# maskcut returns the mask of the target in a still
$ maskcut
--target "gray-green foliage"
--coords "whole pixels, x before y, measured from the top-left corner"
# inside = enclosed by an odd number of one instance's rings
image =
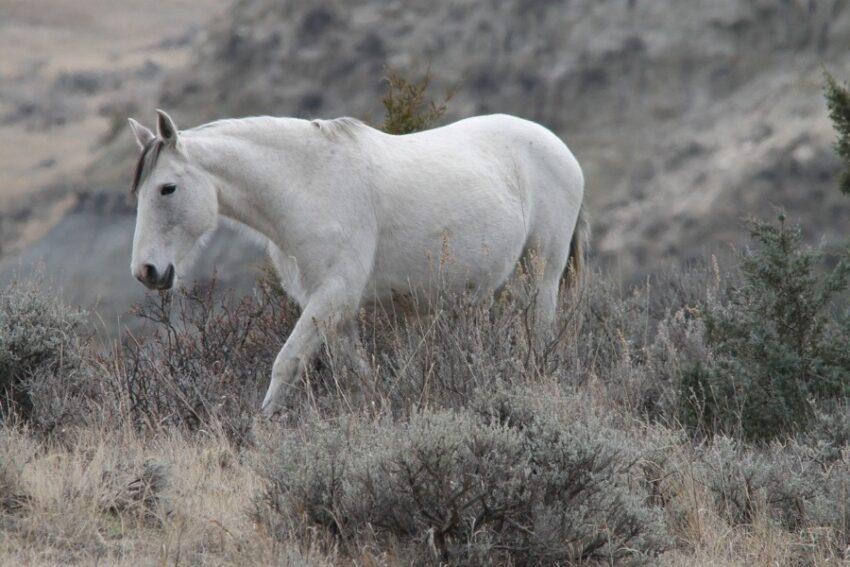
[[[850,399],[846,399],[843,403],[836,404],[832,407],[817,411],[813,423],[807,432],[800,436],[800,440],[817,452],[819,460],[829,463],[834,462],[842,458],[845,450],[850,447]]]
[[[750,440],[765,440],[805,429],[810,423],[819,404],[838,403],[850,395],[850,327],[836,300],[850,283],[850,264],[842,260],[829,272],[821,273],[822,251],[803,246],[799,228],[786,226],[783,216],[776,224],[752,220],[751,231],[753,246],[740,257],[741,283],[730,286],[715,300],[707,303],[703,317],[707,344],[713,355],[711,359],[695,360],[685,369],[680,387],[682,418],[686,424],[705,431],[739,434]]]
[[[514,564],[566,563],[593,560],[641,560],[656,554],[668,544],[660,511],[647,504],[645,487],[638,482],[641,453],[615,432],[599,425],[571,422],[559,406],[527,391],[508,389],[499,392],[483,391],[467,409],[416,413],[406,422],[384,421],[370,426],[355,420],[333,424],[318,419],[306,435],[288,435],[262,469],[269,485],[257,502],[257,518],[284,538],[293,533],[305,535],[317,527],[329,531],[346,545],[368,535],[399,543],[408,559],[429,563],[440,561],[458,564],[510,561]]]
[[[62,303],[36,283],[21,284],[13,283],[0,292],[0,416],[7,416],[13,412],[24,418],[52,421],[60,418],[59,414],[66,410],[62,393],[57,392],[51,385],[69,386],[82,379],[84,331],[82,327],[86,319],[83,313]]]

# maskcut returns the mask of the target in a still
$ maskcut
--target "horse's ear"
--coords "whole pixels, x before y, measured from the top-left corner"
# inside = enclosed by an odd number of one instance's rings
[[[177,144],[178,136],[178,130],[174,122],[168,114],[161,109],[157,109],[157,129],[158,135],[165,143],[173,146]]]
[[[155,137],[152,131],[141,124],[132,118],[128,119],[132,131],[135,137],[137,143],[141,149],[144,149]]]

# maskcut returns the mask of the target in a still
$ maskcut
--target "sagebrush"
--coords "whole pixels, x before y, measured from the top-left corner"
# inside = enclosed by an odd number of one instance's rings
[[[406,423],[379,420],[371,425],[344,418],[340,423],[314,421],[308,431],[285,436],[282,443],[270,448],[273,456],[262,471],[269,485],[257,502],[257,518],[284,539],[294,534],[307,540],[316,526],[349,541],[374,537],[395,542],[409,562],[462,564],[500,561],[523,565],[647,559],[666,548],[669,539],[659,510],[650,505],[637,470],[643,454],[617,432],[595,424],[582,424],[572,421],[562,405],[544,403],[534,392],[507,388],[496,394],[490,389],[478,393],[469,409],[414,413]]]

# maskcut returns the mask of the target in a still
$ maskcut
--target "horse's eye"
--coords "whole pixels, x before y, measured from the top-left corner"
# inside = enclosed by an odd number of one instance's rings
[[[174,184],[166,184],[161,187],[160,191],[161,195],[169,195],[173,193],[176,189],[176,185]]]

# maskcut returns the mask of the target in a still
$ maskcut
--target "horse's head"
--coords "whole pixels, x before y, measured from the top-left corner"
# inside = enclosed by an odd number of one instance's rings
[[[137,198],[137,213],[130,272],[149,289],[171,289],[175,278],[201,240],[217,227],[218,205],[215,187],[210,176],[193,162],[172,119],[163,111],[158,110],[157,135],[131,118],[130,124],[142,152],[137,165],[132,190]]]

